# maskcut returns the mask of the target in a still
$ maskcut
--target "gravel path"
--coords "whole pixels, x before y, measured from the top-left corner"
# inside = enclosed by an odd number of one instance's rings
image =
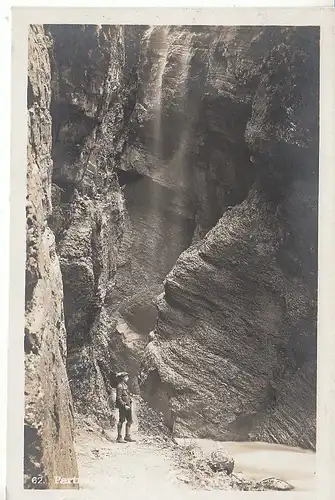
[[[121,444],[107,441],[94,436],[86,436],[82,433],[77,442],[77,455],[79,463],[79,470],[82,481],[82,487],[91,490],[104,490],[109,492],[127,492],[126,499],[131,492],[136,492],[136,497],[145,498],[149,489],[156,491],[163,491],[175,497],[188,487],[176,479],[176,473],[173,469],[173,459],[169,449],[156,448],[141,441],[134,443]]]
[[[85,498],[91,498],[90,491],[99,498],[112,498],[119,493],[123,499],[127,500],[133,497],[137,500],[151,498],[152,494],[157,495],[161,498],[178,499],[183,499],[187,497],[187,492],[193,493],[189,486],[178,480],[173,458],[173,451],[169,445],[142,435],[138,431],[138,426],[135,418],[132,435],[136,442],[132,443],[116,443],[115,438],[115,432],[102,435],[95,430],[88,431],[83,429],[77,432],[76,443],[76,451],[78,460],[81,489],[85,491]]]

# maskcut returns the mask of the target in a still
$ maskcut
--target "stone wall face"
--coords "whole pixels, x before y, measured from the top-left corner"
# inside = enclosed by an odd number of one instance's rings
[[[158,303],[157,340],[148,345],[143,364],[143,392],[150,404],[165,414],[166,422],[177,434],[222,439],[257,439],[315,448],[316,345],[316,317],[318,146],[318,31],[311,28],[256,28],[231,28],[193,35],[193,60],[197,57],[199,67],[207,61],[202,84],[198,86],[199,101],[196,148],[193,157],[193,193],[198,202],[194,244],[182,254],[165,281],[165,290]],[[299,423],[304,414],[304,432]],[[209,56],[204,58],[205,41]]]
[[[109,372],[115,369],[114,349],[109,347],[109,338],[115,331],[115,326],[104,319],[104,305],[106,293],[116,271],[118,247],[123,233],[124,201],[115,171],[116,159],[122,150],[125,134],[124,108],[128,97],[124,74],[125,66],[124,29],[117,26],[63,26],[51,25],[48,29],[53,40],[52,67],[53,96],[51,109],[53,124],[53,148],[54,166],[52,182],[54,207],[51,222],[55,232],[64,286],[64,304],[68,351],[67,368],[76,411],[95,418],[105,425],[110,425],[111,410],[108,404],[110,387]]]
[[[129,370],[136,391],[138,374],[141,370],[141,394],[154,409],[163,412],[166,424],[178,435],[242,440],[256,439],[315,448],[318,138],[318,32],[314,28],[114,26],[32,26],[29,41],[26,308],[26,471],[68,476],[77,474],[73,446],[73,412],[93,419],[106,427],[112,424],[110,404],[116,371]],[[146,346],[148,332],[154,327],[155,339]]]
[[[63,304],[63,288],[61,270],[56,250],[55,237],[47,222],[51,212],[51,181],[53,165],[52,156],[52,122],[50,113],[51,91],[51,73],[48,49],[51,42],[46,35],[42,26],[32,26],[29,33],[28,102],[28,140],[27,197],[26,212],[27,216],[26,279],[26,317],[24,338],[25,358],[25,446],[24,467],[26,488],[36,488],[57,487],[54,483],[54,476],[72,477],[78,475],[73,443],[73,407],[66,369],[67,348]],[[40,473],[43,483],[34,484],[31,479]]]

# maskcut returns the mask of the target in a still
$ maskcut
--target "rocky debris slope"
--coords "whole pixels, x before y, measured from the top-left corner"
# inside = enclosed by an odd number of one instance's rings
[[[163,414],[159,414],[149,407],[145,401],[139,396],[136,403],[136,412],[138,423],[138,432],[142,435],[145,442],[151,441],[155,443],[159,442],[163,442],[171,444],[175,443],[172,432],[165,426],[164,422],[164,418]]]
[[[315,448],[316,340],[316,313],[318,146],[318,30],[311,28],[226,28],[210,45],[208,67],[205,80],[208,91],[201,99],[202,112],[202,138],[198,152],[202,165],[195,165],[195,171],[202,168],[204,177],[218,183],[218,189],[234,191],[229,208],[219,192],[211,197],[222,212],[220,219],[210,231],[182,254],[166,279],[164,293],[159,298],[156,340],[148,345],[143,364],[144,379],[142,395],[152,407],[164,414],[166,424],[179,436],[196,436],[227,440],[266,440],[310,448]],[[199,212],[199,236],[208,226],[208,209]],[[209,147],[213,155],[207,160]],[[241,176],[246,179],[240,186]],[[201,58],[201,50],[195,53]]]
[[[46,36],[42,26],[31,26],[29,34],[28,99],[28,149],[26,219],[27,228],[26,245],[26,310],[24,340],[25,358],[25,411],[24,434],[25,441],[24,460],[25,488],[48,488],[59,487],[54,484],[54,476],[72,477],[77,475],[77,466],[73,443],[73,405],[66,370],[67,347],[63,305],[63,287],[59,259],[56,252],[55,236],[47,223],[52,211],[51,198],[51,179],[53,166],[52,155],[52,122],[50,114],[51,90],[51,72],[48,51],[50,41]]]
[[[273,477],[260,480],[254,480],[248,479],[240,473],[234,473],[234,460],[226,453],[220,450],[207,454],[197,445],[190,443],[190,444],[175,448],[174,454],[176,463],[179,470],[178,476],[179,480],[190,485],[193,488],[197,490],[215,490],[217,489],[227,491],[266,491],[270,490],[281,491],[289,491],[294,489],[292,485],[282,480]]]

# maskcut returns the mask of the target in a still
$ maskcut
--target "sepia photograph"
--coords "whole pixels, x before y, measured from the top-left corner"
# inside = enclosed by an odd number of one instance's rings
[[[142,499],[148,489],[179,499],[195,491],[289,491],[310,493],[316,491],[318,261],[320,26],[169,24],[36,24],[29,25],[26,88],[27,151],[25,216],[26,222],[24,358],[24,442],[22,483],[25,490],[62,489],[111,492],[132,491]]]

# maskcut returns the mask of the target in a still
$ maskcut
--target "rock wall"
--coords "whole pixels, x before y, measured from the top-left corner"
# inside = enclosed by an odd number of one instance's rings
[[[124,340],[124,345],[131,349],[138,361],[130,370],[132,375],[136,375],[139,369],[139,362],[150,331],[154,328],[157,317],[156,297],[163,291],[163,280],[174,264],[179,255],[191,244],[194,233],[196,207],[191,186],[192,179],[188,157],[192,131],[185,121],[185,108],[189,65],[191,33],[164,26],[143,28],[136,45],[138,49],[136,102],[129,117],[129,131],[118,170],[119,181],[123,189],[127,213],[125,221],[125,231],[120,251],[114,287],[110,291],[106,300],[109,315],[117,320],[117,329]],[[182,142],[176,140],[181,134]]]
[[[201,63],[205,44],[208,50],[204,92],[199,101],[198,145],[194,166],[199,205],[195,243],[183,253],[166,279],[164,292],[158,301],[157,339],[148,345],[142,368],[143,394],[153,407],[164,413],[166,422],[177,434],[224,439],[257,439],[315,448],[316,346],[316,316],[318,143],[318,30],[311,28],[256,28],[223,28],[203,35],[201,27],[194,37],[199,47],[194,47],[194,55]],[[214,227],[201,239],[214,222]]]
[[[233,39],[238,50],[244,54],[252,39],[261,32],[260,28],[244,30],[194,27],[155,26],[144,29],[138,44],[138,88],[136,102],[129,120],[129,133],[121,159],[118,176],[124,190],[127,212],[125,231],[114,287],[108,298],[108,313],[117,320],[120,331],[124,321],[137,333],[138,343],[142,349],[149,331],[154,327],[157,316],[156,298],[163,292],[162,282],[180,254],[194,241],[201,239],[218,220],[226,208],[241,202],[250,188],[252,175],[248,150],[244,140],[244,129],[251,110],[250,97],[246,88],[239,97],[239,76],[233,67],[223,65],[219,48],[222,38]],[[240,65],[249,69],[256,60],[252,51],[240,60]],[[223,80],[217,74],[226,70],[230,73]],[[224,96],[230,92],[230,98]]]
[[[26,206],[27,224],[26,268],[26,313],[24,338],[25,358],[25,410],[24,433],[25,440],[24,459],[25,488],[46,488],[59,487],[54,482],[54,476],[73,477],[78,475],[77,467],[73,444],[73,405],[66,370],[67,347],[63,305],[63,286],[59,261],[56,251],[55,238],[48,223],[52,208],[51,201],[51,179],[53,166],[52,155],[52,124],[50,112],[51,90],[51,72],[48,52],[50,41],[46,36],[42,26],[31,26],[29,33],[28,100],[28,131],[27,202]],[[38,477],[38,483],[33,482],[33,476]]]
[[[141,372],[142,394],[152,407],[164,414],[166,424],[178,434],[225,439],[261,439],[315,448],[316,296],[316,257],[318,146],[318,32],[312,28],[204,27],[52,25],[32,28],[30,39],[28,94],[29,117],[26,304],[26,469],[46,470],[52,477],[55,463],[63,476],[76,475],[72,444],[72,395],[75,414],[85,415],[108,427],[112,423],[109,403],[116,371],[127,369],[132,377],[134,391],[148,332],[155,324],[156,338],[145,350]]]
[[[124,198],[115,172],[127,137],[127,117],[134,101],[134,68],[128,68],[125,52],[125,29],[120,26],[61,26],[53,25],[48,27],[53,40],[52,65],[53,98],[52,103],[54,169],[53,174],[53,203],[52,226],[55,232],[64,286],[64,304],[68,349],[67,368],[76,411],[81,414],[96,418],[102,425],[110,425],[111,409],[108,402],[112,391],[113,373],[124,368],[123,346],[116,332],[116,323],[104,310],[106,294],[113,285],[117,265],[118,253],[124,230],[125,213]]]
[[[126,363],[131,363],[132,353],[127,351],[116,331],[116,322],[105,312],[104,303],[108,287],[112,286],[124,224],[124,200],[115,171],[127,136],[127,122],[136,94],[136,73],[125,53],[125,46],[136,44],[137,30],[112,26],[53,26],[32,27],[29,40],[29,63],[28,96],[29,120],[27,212],[26,317],[25,343],[26,357],[26,378],[25,455],[26,487],[53,487],[53,476],[73,477],[78,475],[73,448],[73,416],[80,414],[94,419],[104,426],[112,425],[110,400],[115,372],[124,369]],[[41,486],[32,483],[30,477],[40,473],[47,479]],[[128,29],[127,45],[124,36]]]

